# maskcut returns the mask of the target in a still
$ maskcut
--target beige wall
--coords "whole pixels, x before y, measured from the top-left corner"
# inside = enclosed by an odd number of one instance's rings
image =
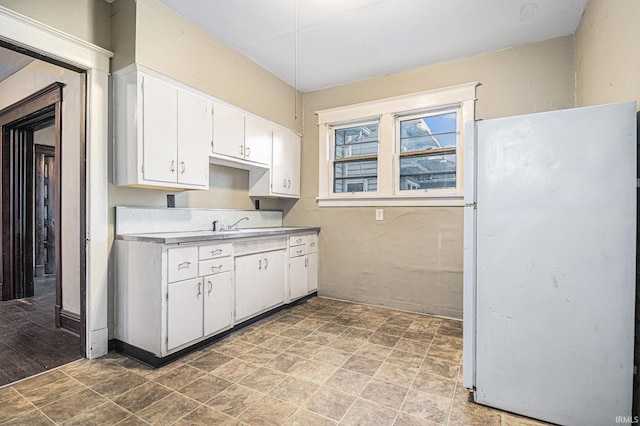
[[[109,48],[110,29],[109,18],[109,4],[103,0],[57,0],[53,1],[41,0],[0,0],[0,5],[74,36],[107,49]]]
[[[640,101],[640,24],[640,0],[591,0],[576,33],[576,46],[577,106],[583,106],[628,101]]]
[[[80,237],[81,233],[80,220],[84,210],[80,208],[80,189],[81,139],[84,134],[84,125],[80,119],[84,108],[84,75],[37,60],[0,83],[0,109],[10,105],[43,88],[54,82],[64,82],[62,109],[62,157],[57,165],[62,167],[62,212],[61,216],[62,250],[62,291],[63,295],[62,308],[74,314],[80,315]]]
[[[304,94],[304,130],[302,170],[302,198],[296,203],[286,202],[285,225],[313,225],[323,227],[320,236],[320,272],[319,293],[326,296],[460,318],[462,314],[462,208],[384,208],[385,221],[375,221],[374,208],[318,208],[315,199],[318,194],[318,138],[315,111],[322,109],[471,82],[478,81],[476,118],[484,119],[573,107],[574,101],[575,55],[573,37],[569,36],[409,71],[371,80]]]

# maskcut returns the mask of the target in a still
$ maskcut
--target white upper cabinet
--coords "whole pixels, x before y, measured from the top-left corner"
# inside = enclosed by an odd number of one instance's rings
[[[239,111],[219,104],[214,104],[213,117],[213,142],[211,148],[212,162],[233,167],[252,169],[251,164],[246,162],[257,163],[256,167],[266,168],[270,165],[271,151],[271,127],[268,123],[246,115]],[[242,161],[233,163],[234,159]]]
[[[252,196],[292,198],[300,198],[300,181],[301,141],[299,136],[291,132],[285,131],[278,128],[273,128],[272,145],[272,158],[270,170],[264,171],[250,171],[250,182],[249,195]]]
[[[192,185],[208,187],[209,177],[209,162],[202,160],[207,158],[212,123],[210,117],[211,103],[206,99],[184,90],[178,90],[178,106],[177,110],[178,118],[178,141],[177,145],[178,153],[177,175],[178,183]]]
[[[244,115],[240,112],[219,104],[214,104],[213,113],[213,137],[212,154],[218,154],[240,159],[245,159],[244,148]]]
[[[142,88],[142,120],[143,176],[144,180],[163,183],[170,182],[177,182],[176,168],[177,156],[177,89],[174,87],[159,80],[141,75],[140,80]]]
[[[272,128],[268,123],[260,121],[251,117],[245,117],[245,145],[244,152],[246,160],[263,164],[269,166],[271,162],[272,142]]]
[[[114,96],[114,113],[115,183],[119,185],[184,189],[208,189],[209,183],[208,147],[211,140],[211,118],[208,101],[179,87],[171,82],[135,69],[128,69],[113,76]]]

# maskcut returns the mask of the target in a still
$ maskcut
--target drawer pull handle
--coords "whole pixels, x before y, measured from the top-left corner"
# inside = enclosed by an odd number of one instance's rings
[[[223,265],[219,265],[217,266],[212,266],[211,268],[212,272],[220,271],[222,269]]]
[[[182,269],[184,267],[189,268],[189,267],[191,264],[192,263],[188,261],[184,261],[186,262],[183,262],[178,265],[178,269]]]
[[[296,242],[298,243],[302,243],[303,240],[301,239],[297,239]]]
[[[311,245],[309,246],[313,247],[317,244],[314,242],[313,242],[309,244]]]
[[[303,250],[298,250],[297,249],[296,254],[301,255],[303,252]]]
[[[214,249],[216,250],[211,250],[211,255],[214,256],[217,254],[220,254],[224,251],[221,249]]]

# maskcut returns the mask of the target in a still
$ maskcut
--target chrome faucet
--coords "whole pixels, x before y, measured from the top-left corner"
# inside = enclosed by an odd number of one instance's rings
[[[238,230],[238,226],[237,226],[241,221],[245,220],[249,221],[249,219],[248,217],[244,217],[240,219],[233,224],[228,226],[227,229],[228,230]]]

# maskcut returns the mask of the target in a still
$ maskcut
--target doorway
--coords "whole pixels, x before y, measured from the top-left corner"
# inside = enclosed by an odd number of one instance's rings
[[[0,386],[56,367],[83,357],[80,327],[71,327],[63,308],[62,261],[61,198],[62,184],[61,157],[62,139],[62,96],[64,83],[54,82],[0,111],[2,184],[0,232],[2,236],[0,327]],[[74,168],[67,164],[67,174],[74,173]]]

